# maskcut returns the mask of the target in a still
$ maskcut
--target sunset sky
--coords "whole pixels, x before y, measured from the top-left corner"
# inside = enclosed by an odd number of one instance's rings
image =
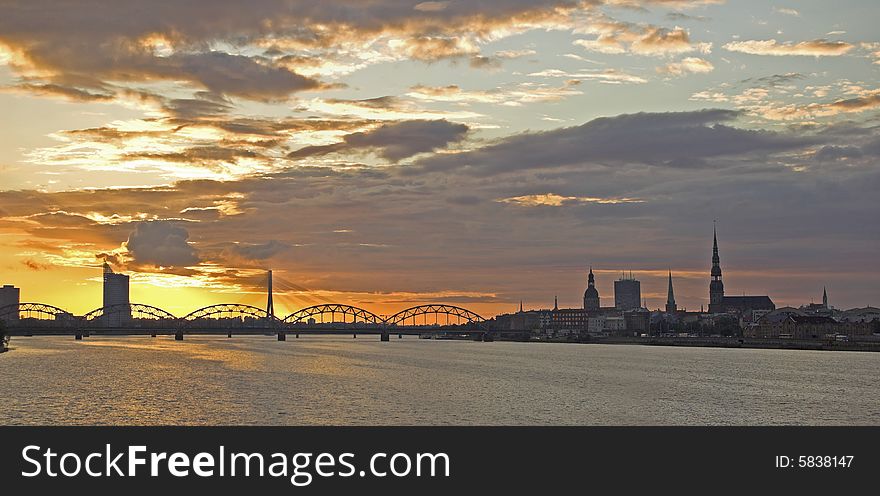
[[[278,314],[322,302],[348,303],[383,314],[428,301],[461,305],[485,315],[526,307],[581,306],[588,267],[593,266],[603,306],[613,304],[612,281],[631,269],[651,309],[665,304],[667,269],[674,273],[678,306],[694,310],[707,303],[713,219],[717,224],[727,294],[769,294],[779,307],[820,301],[823,285],[837,308],[880,305],[880,37],[876,25],[880,10],[876,1],[567,0],[419,1],[401,0],[213,0],[79,0],[2,0],[0,15],[0,282],[20,286],[23,300],[51,303],[79,314],[100,306],[101,260],[132,276],[132,301],[157,305],[179,315],[213,302],[264,304],[265,268],[275,270]]]

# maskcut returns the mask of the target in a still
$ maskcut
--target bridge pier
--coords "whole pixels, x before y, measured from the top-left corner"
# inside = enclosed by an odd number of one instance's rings
[[[175,335],[175,340],[178,341],[182,341],[184,340],[184,336],[182,332],[183,331],[178,331]]]
[[[490,333],[486,332],[488,333],[483,333],[482,337],[482,341],[485,342],[493,342],[494,340],[494,336]]]
[[[230,330],[227,335],[227,338],[232,338],[232,333]]]
[[[298,339],[300,336],[299,332],[298,334],[297,332],[295,335],[295,339],[296,338]]]
[[[353,338],[355,339],[357,338],[357,334],[355,333],[353,333]]]
[[[402,339],[402,333],[399,333],[398,335],[398,339]]]
[[[390,336],[388,332],[383,332],[381,335],[381,339],[380,337],[381,342],[389,342],[390,340]]]
[[[282,332],[279,332],[277,335],[277,341],[286,341],[286,333]]]
[[[151,334],[151,338],[156,338],[157,336],[158,335],[154,332],[152,333]]]
[[[82,340],[83,338],[83,334],[81,333],[76,333],[75,336],[75,340]]]

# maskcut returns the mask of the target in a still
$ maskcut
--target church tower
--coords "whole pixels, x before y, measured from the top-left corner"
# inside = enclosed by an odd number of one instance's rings
[[[677,306],[674,297],[673,285],[671,273],[670,269],[668,279],[668,289],[666,307],[666,313],[673,314],[677,312]]]
[[[710,303],[709,308],[709,313],[724,313],[724,288],[722,280],[722,273],[720,265],[720,259],[718,250],[717,233],[713,227],[713,250],[711,274],[711,280],[709,288]]]
[[[595,286],[595,281],[591,266],[588,277],[588,287],[584,294],[584,310],[589,311],[597,311],[600,307],[600,301],[598,292]]]
[[[828,304],[828,300],[827,291],[825,287],[823,287],[823,302],[822,304],[825,309],[826,309],[830,308]]]

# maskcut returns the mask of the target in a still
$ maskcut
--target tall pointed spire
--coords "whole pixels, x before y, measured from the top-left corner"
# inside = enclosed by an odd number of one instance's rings
[[[523,302],[522,299],[520,302],[519,311],[521,314],[524,310],[523,309]]]
[[[711,279],[709,291],[710,300],[709,309],[710,313],[724,313],[724,291],[717,238],[717,230],[714,225],[713,220],[713,247],[711,275]]]
[[[268,295],[267,302],[267,313],[270,317],[270,318],[274,317],[273,292],[273,285],[272,270],[268,270],[267,291]]]
[[[666,312],[671,314],[676,312],[677,308],[674,296],[673,284],[671,272],[670,268],[668,278],[668,287],[666,307]]]
[[[823,301],[822,303],[823,305],[826,309],[829,308],[828,303],[827,289],[823,286]]]
[[[554,296],[554,310],[558,310],[558,296]]]

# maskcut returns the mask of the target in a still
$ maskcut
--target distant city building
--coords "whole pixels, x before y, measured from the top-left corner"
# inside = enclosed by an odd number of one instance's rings
[[[0,308],[15,305],[17,306],[20,302],[20,289],[11,285],[3,285],[0,289]],[[18,319],[18,312],[9,312],[7,319],[14,320]]]
[[[868,306],[863,308],[856,308],[844,311],[840,316],[840,320],[844,322],[880,322],[880,308]]]
[[[103,307],[105,308],[116,305],[130,305],[129,292],[129,275],[114,273],[111,267],[105,262],[103,265]],[[128,311],[114,312],[106,316],[113,321],[108,321],[105,325],[114,326],[120,326],[131,320],[130,308]]]
[[[627,335],[637,335],[650,332],[650,319],[651,313],[647,309],[641,308],[637,308],[623,312],[623,317],[625,324],[625,330]]]
[[[588,327],[588,312],[582,309],[559,309],[557,306],[552,313],[551,318],[551,327],[556,330],[577,331],[586,331]]]
[[[823,292],[822,303],[811,303],[807,305],[800,306],[800,310],[807,314],[833,317],[837,316],[840,312],[837,312],[828,302],[827,288],[823,288]]]
[[[18,305],[20,302],[20,289],[14,286],[10,285],[3,285],[0,289],[0,308],[10,305]]]
[[[629,277],[623,276],[618,280],[614,282],[615,302],[615,308],[622,311],[640,308],[641,304],[640,281],[636,280],[630,272]]]
[[[840,322],[827,316],[809,315],[799,315],[793,312],[789,312],[780,318],[771,318],[770,314],[759,321],[758,325],[749,327],[744,330],[744,336],[762,338],[820,339],[835,339],[839,336],[845,336],[849,338],[856,338],[864,336],[870,336],[875,328],[874,323],[860,322]]]
[[[720,261],[717,238],[717,234],[713,229],[713,249],[711,274],[711,280],[709,290],[710,302],[708,312],[714,314],[730,313],[735,314],[745,323],[754,323],[763,316],[775,309],[775,305],[768,296],[725,296]]]
[[[598,291],[595,287],[595,279],[591,266],[588,277],[588,286],[584,294],[584,303],[583,308],[587,311],[595,311],[600,309],[600,299]]]

